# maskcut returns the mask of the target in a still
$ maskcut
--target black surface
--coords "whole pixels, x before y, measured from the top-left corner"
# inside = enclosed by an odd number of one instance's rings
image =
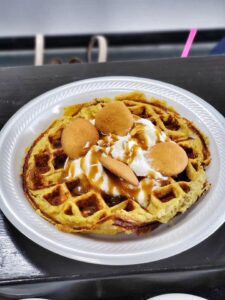
[[[182,44],[186,41],[188,32],[187,30],[177,31],[162,31],[156,32],[136,33],[104,34],[104,29],[102,33],[106,37],[110,46],[118,46],[139,45],[143,45],[172,44],[182,43]],[[53,36],[45,36],[45,48],[48,49],[55,48],[78,47],[86,47],[90,40],[92,35],[55,35]],[[34,49],[35,40],[33,36],[28,37],[0,38],[0,50],[11,50]],[[197,35],[195,39],[195,43],[201,42],[219,42],[225,35],[225,29],[212,29],[210,30],[199,30]]]
[[[170,282],[177,281],[185,287],[185,280],[195,280],[197,275],[200,285],[215,286],[225,279],[225,226],[222,227],[208,239],[190,250],[168,259],[152,263],[132,266],[116,267],[93,265],[67,259],[52,253],[40,247],[19,233],[6,219],[0,212],[0,283],[2,287],[10,284],[62,280],[72,280],[103,278],[132,275],[143,278],[151,277],[152,282],[159,282],[170,278]],[[207,101],[225,115],[225,56],[217,57],[181,59],[135,62],[126,62],[106,64],[92,64],[57,66],[10,68],[0,69],[0,125],[2,126],[12,114],[28,101],[48,90],[66,83],[85,78],[110,75],[127,75],[153,78],[174,84],[193,92]]]

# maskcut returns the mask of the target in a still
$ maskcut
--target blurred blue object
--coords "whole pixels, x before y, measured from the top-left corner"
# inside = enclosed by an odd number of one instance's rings
[[[216,55],[217,54],[224,54],[225,52],[225,38],[224,38],[211,50],[210,54]]]

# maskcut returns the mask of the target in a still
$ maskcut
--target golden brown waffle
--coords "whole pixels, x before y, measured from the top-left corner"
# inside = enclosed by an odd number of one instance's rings
[[[206,177],[205,168],[210,162],[210,156],[207,139],[202,132],[197,129],[193,123],[182,117],[171,107],[164,102],[154,98],[148,99],[141,92],[135,92],[130,94],[117,96],[114,100],[108,98],[96,99],[88,103],[75,105],[65,108],[64,116],[60,119],[53,122],[33,143],[26,155],[22,174],[24,191],[34,208],[39,214],[52,223],[60,230],[68,232],[91,232],[109,234],[115,234],[119,232],[132,233],[142,233],[152,230],[162,223],[167,223],[179,213],[185,212],[209,187]],[[188,164],[185,170],[178,176],[170,177],[149,195],[148,205],[144,208],[137,202],[124,196],[112,196],[100,191],[93,187],[85,175],[73,180],[65,178],[65,164],[68,156],[62,151],[61,136],[64,126],[75,118],[93,119],[96,113],[105,105],[113,100],[122,101],[134,115],[151,120],[155,126],[165,132],[168,138],[177,143],[186,151],[188,158]]]

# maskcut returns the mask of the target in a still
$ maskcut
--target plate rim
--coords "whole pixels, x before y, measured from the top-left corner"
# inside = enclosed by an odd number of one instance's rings
[[[57,92],[65,90],[78,84],[83,84],[96,81],[107,80],[126,80],[138,82],[146,82],[146,83],[162,85],[174,91],[187,97],[187,95],[191,98],[196,100],[200,102],[203,106],[207,105],[210,112],[222,123],[223,116],[211,105],[196,95],[184,89],[171,84],[156,80],[146,78],[129,76],[102,76],[104,77],[99,77],[81,80],[69,83],[58,87],[48,91],[36,97],[30,101],[18,110],[6,123],[2,129],[0,133],[0,154],[2,147],[2,141],[4,140],[4,136],[10,128],[10,127],[20,116],[21,112],[25,112],[31,108],[34,105],[46,97],[50,96],[52,94],[57,94]],[[23,228],[24,225],[17,219],[17,217],[12,220],[12,216],[10,215],[10,211],[7,207],[7,200],[3,201],[4,197],[0,183],[0,207],[2,211],[7,218],[17,229],[34,242],[49,250],[53,252],[69,258],[75,259],[86,262],[108,265],[129,265],[133,264],[146,263],[152,261],[146,260],[137,261],[133,263],[126,261],[121,263],[119,260],[113,261],[107,263],[106,261],[110,255],[102,255],[101,258],[97,257],[96,258],[96,254],[91,257],[87,258],[86,256],[78,255],[67,253],[67,255],[62,251],[51,246],[45,244],[45,239],[42,243],[43,236],[37,241],[32,237],[32,231],[31,229],[27,231],[27,227]],[[164,256],[159,259],[164,259],[182,252],[189,249],[198,244],[209,236],[214,232],[222,225],[225,220],[225,215],[222,220],[217,219],[217,223],[214,223],[214,226],[210,227],[211,228],[206,235],[204,235],[189,247],[180,247],[178,251],[173,251],[171,255]],[[37,232],[35,232],[35,236],[38,237]],[[122,254],[122,260],[124,257]],[[127,255],[128,257],[133,255]]]

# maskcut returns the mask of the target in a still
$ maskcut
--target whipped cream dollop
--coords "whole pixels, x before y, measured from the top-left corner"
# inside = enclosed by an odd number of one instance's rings
[[[165,142],[167,138],[166,134],[158,129],[154,125],[150,120],[139,118],[135,123],[133,129],[125,136],[120,136],[112,134],[103,136],[97,143],[97,145],[92,146],[84,157],[71,161],[70,164],[67,179],[76,178],[84,173],[92,185],[106,193],[113,196],[126,195],[139,202],[141,206],[146,207],[148,204],[149,197],[151,190],[160,185],[160,181],[164,181],[168,179],[157,171],[153,169],[148,158],[148,150],[158,142]],[[108,172],[106,172],[98,158],[98,153],[108,155],[127,164],[140,179],[138,187],[135,187],[127,183],[122,181],[114,176],[110,176]]]
[[[99,149],[103,150],[105,153],[110,155],[114,158],[122,161],[129,165],[136,175],[141,177],[148,176],[150,173],[155,175],[155,178],[160,179],[158,178],[164,179],[165,177],[151,167],[150,163],[148,159],[148,150],[158,142],[161,141],[161,142],[166,140],[166,136],[164,132],[158,132],[152,122],[146,119],[140,118],[135,124],[133,130],[129,134],[125,136],[121,136],[109,135],[98,141]],[[109,145],[108,146],[104,148],[105,145]]]

